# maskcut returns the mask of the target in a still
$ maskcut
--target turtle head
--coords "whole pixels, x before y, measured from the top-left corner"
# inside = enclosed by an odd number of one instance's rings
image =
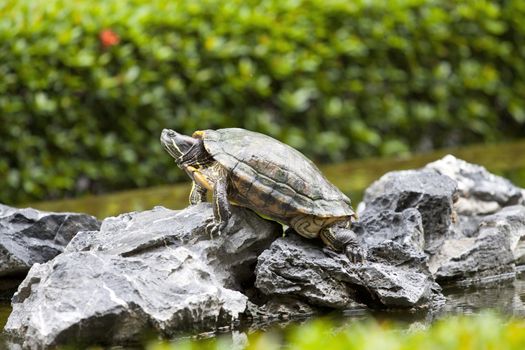
[[[183,157],[200,141],[192,137],[177,133],[176,131],[169,129],[164,129],[161,134],[160,141],[163,146],[168,153],[174,158],[176,163],[181,166],[183,162]]]

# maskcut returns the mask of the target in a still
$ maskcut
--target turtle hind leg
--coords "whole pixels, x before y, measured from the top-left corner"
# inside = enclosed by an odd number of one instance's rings
[[[350,229],[348,224],[335,223],[335,224],[329,226],[322,229],[319,234],[324,243],[335,251],[344,251],[350,260],[355,263],[362,262],[366,259],[366,251],[358,242],[356,234]]]

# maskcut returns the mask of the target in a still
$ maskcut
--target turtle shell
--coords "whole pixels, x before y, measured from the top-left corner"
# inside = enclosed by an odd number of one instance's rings
[[[204,146],[208,153],[225,168],[229,171],[231,187],[230,196],[241,205],[246,206],[268,216],[285,221],[295,216],[304,214],[324,218],[353,216],[350,199],[326,179],[315,165],[301,153],[293,148],[277,140],[262,134],[238,128],[228,128],[215,130],[206,130],[199,133],[204,142]]]

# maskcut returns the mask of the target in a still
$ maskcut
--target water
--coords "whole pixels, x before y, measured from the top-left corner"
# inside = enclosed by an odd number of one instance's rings
[[[467,161],[485,166],[489,171],[508,178],[520,187],[525,187],[525,148],[525,140],[517,142],[497,145],[480,145],[457,149],[451,149],[399,159],[374,159],[358,160],[340,164],[321,166],[323,173],[337,186],[351,198],[356,205],[361,200],[364,189],[387,171],[417,168],[440,158],[449,153]],[[185,207],[190,189],[189,183],[181,184],[88,197],[49,202],[31,203],[27,205],[43,210],[85,212],[96,216],[100,219],[125,212],[137,210],[146,210],[158,205],[176,209]],[[488,308],[496,310],[506,315],[525,317],[525,276],[521,276],[516,281],[507,283],[498,283],[479,288],[461,288],[445,290],[447,302],[441,314],[466,314],[475,313]],[[9,300],[18,281],[12,280],[0,279],[0,330],[4,326],[10,312]],[[385,317],[395,319],[407,318],[410,322],[420,318],[428,318],[428,315],[400,313],[372,313],[368,311],[355,312],[355,311],[342,313],[348,318]],[[174,166],[173,171],[181,171]],[[0,349],[2,341],[0,336]]]

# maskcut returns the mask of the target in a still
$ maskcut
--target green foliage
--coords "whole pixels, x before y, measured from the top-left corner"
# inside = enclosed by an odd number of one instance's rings
[[[400,154],[417,147],[438,146],[523,135],[525,120],[525,20],[525,2],[517,0],[502,1],[402,0],[398,1],[296,0],[285,1],[207,0],[181,1],[157,0],[66,1],[3,0],[0,4],[0,141],[0,201],[8,203],[171,182],[181,176],[158,143],[160,132],[165,126],[188,134],[197,129],[238,126],[266,133],[292,145],[318,161],[376,154]],[[103,44],[100,34],[108,28],[119,36],[119,42]]]
[[[248,337],[246,347],[234,347],[232,341],[225,338],[214,339],[203,341],[153,342],[148,345],[147,350],[215,350],[226,349],[271,350],[285,349],[294,350],[316,350],[320,349],[347,350],[413,350],[417,349],[462,350],[495,349],[520,350],[525,348],[525,321],[521,320],[505,321],[501,318],[490,313],[472,316],[453,317],[438,321],[427,329],[422,326],[420,329],[407,331],[388,323],[379,324],[375,322],[363,323],[358,322],[336,327],[332,321],[318,320],[288,329],[283,335],[273,332],[252,334]]]

